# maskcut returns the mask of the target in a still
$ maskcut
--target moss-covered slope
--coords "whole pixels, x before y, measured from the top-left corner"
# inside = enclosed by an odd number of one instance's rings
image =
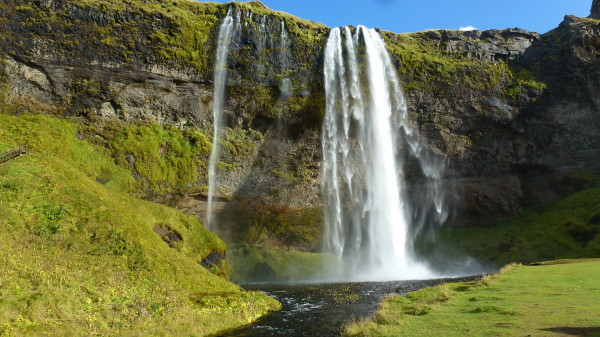
[[[245,324],[278,307],[278,303],[262,294],[245,292],[219,275],[226,275],[227,265],[214,256],[224,256],[225,246],[222,241],[202,227],[196,219],[170,208],[138,199],[125,193],[137,187],[130,170],[115,165],[109,150],[78,138],[86,127],[73,120],[60,119],[45,115],[11,115],[0,113],[0,151],[20,145],[29,144],[28,154],[0,166],[0,265],[0,333],[7,336],[42,335],[204,335]],[[144,134],[144,127],[139,127],[137,132]]]
[[[528,263],[553,259],[600,257],[600,189],[598,176],[585,176],[577,178],[586,181],[590,187],[567,197],[557,202],[538,208],[529,208],[520,216],[493,226],[455,227],[440,228],[428,239],[433,239],[430,243],[419,245],[423,254],[428,255],[428,252],[438,252],[432,254],[433,260],[445,254],[442,260],[453,255],[457,258],[464,254],[474,256],[486,262],[500,266],[511,262]]]

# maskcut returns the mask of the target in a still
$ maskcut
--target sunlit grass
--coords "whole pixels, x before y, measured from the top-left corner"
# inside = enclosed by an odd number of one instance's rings
[[[404,297],[394,296],[385,300],[377,313],[373,318],[349,324],[346,328],[346,335],[351,336],[549,336],[573,335],[575,331],[577,335],[600,336],[600,283],[597,278],[600,273],[600,260],[577,263],[540,266],[512,266],[499,274],[480,281],[465,283],[447,284],[414,292]]]
[[[201,267],[199,262],[211,252],[225,253],[225,244],[203,227],[195,218],[165,206],[144,201],[127,194],[136,184],[130,170],[116,165],[107,148],[94,145],[78,138],[79,125],[73,121],[41,115],[27,115],[15,116],[0,113],[0,148],[9,148],[29,143],[29,153],[13,161],[0,165],[0,317],[0,336],[60,335],[65,336],[98,335],[205,335],[251,322],[268,311],[278,308],[278,303],[262,294],[245,292],[235,285]],[[172,249],[152,229],[157,225],[165,225],[177,232],[184,240]]]

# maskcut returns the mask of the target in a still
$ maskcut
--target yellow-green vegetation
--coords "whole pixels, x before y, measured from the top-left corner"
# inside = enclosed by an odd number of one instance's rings
[[[429,31],[414,33],[396,34],[383,31],[382,35],[390,53],[399,59],[399,73],[408,74],[411,80],[405,84],[405,89],[410,92],[428,90],[437,95],[443,95],[447,90],[445,86],[465,85],[469,88],[481,91],[488,91],[500,96],[515,97],[520,93],[531,89],[542,90],[546,88],[545,84],[537,79],[532,73],[522,69],[512,68],[504,61],[481,60],[473,57],[469,57],[455,51],[447,51],[440,46],[435,47],[430,36],[435,31]]]
[[[214,53],[214,45],[210,39],[216,37],[220,20],[225,16],[229,5],[206,1],[182,0],[169,1],[161,0],[78,0],[70,2],[65,1],[52,9],[42,3],[34,3],[23,5],[14,2],[0,5],[0,11],[3,17],[14,17],[19,20],[19,24],[32,29],[32,34],[39,34],[47,39],[55,39],[56,47],[69,53],[88,43],[92,45],[97,54],[92,56],[103,61],[112,62],[116,61],[134,63],[141,59],[148,59],[157,63],[167,63],[170,67],[182,70],[190,70],[209,76]],[[277,16],[283,18],[290,34],[309,43],[319,42],[322,36],[313,33],[316,29],[326,31],[324,25],[295,17],[286,13],[270,10],[261,3],[256,1],[235,3],[231,5],[265,16]],[[10,39],[14,39],[19,48],[23,46],[18,37],[7,35],[0,38],[9,44]],[[58,33],[49,29],[54,25],[63,27]],[[242,19],[247,23],[256,24],[244,15]],[[65,31],[64,27],[78,27],[73,31]],[[77,58],[90,55],[72,54]]]
[[[212,32],[220,17],[225,17],[226,6],[213,2],[202,2],[190,0],[166,1],[155,0],[149,1],[102,0],[98,1],[86,0],[80,0],[76,3],[85,8],[92,8],[97,9],[104,13],[116,14],[121,13],[138,13],[150,16],[164,16],[173,23],[174,27],[165,27],[159,30],[155,30],[149,37],[154,41],[153,48],[164,59],[190,65],[199,71],[207,71],[212,53],[212,48],[209,41]],[[117,34],[126,27],[131,28],[131,24],[127,22],[119,22],[115,21],[103,26],[95,27],[100,36],[107,36],[101,41],[110,46],[114,47],[117,42],[127,54],[128,47],[125,42],[120,39]],[[133,21],[134,26],[141,23]]]
[[[232,241],[233,245],[245,244],[274,247],[290,250],[311,251],[315,249],[322,232],[322,209],[316,208],[297,209],[283,206],[258,204],[248,201],[241,202],[237,210],[237,219],[231,224],[228,232],[224,236]]]
[[[587,258],[600,256],[600,189],[597,176],[587,177],[590,183],[596,182],[596,186],[586,189],[555,203],[539,209],[529,209],[521,216],[506,222],[490,227],[471,227],[443,228],[437,231],[437,239],[440,244],[454,245],[458,244],[459,248],[471,255],[500,265],[512,262],[528,263],[536,261],[565,258]]]
[[[522,93],[526,93],[528,89],[529,90],[536,90],[541,92],[547,88],[546,83],[539,81],[536,75],[529,71],[521,68],[513,67],[515,68],[509,68],[509,83],[505,88],[503,92],[505,96],[514,98],[515,97]]]
[[[600,336],[600,283],[597,278],[600,273],[600,260],[577,263],[536,266],[510,266],[501,271],[498,275],[487,277],[480,281],[442,285],[410,293],[406,297],[394,296],[385,299],[375,317],[350,324],[346,327],[346,336],[530,336],[563,336],[567,335],[588,336]]]
[[[95,144],[106,146],[119,166],[131,169],[136,175],[136,182],[133,194],[143,196],[149,190],[156,194],[171,193],[184,194],[200,190],[204,187],[208,158],[212,145],[204,134],[194,129],[187,129],[181,130],[174,127],[164,127],[154,123],[125,124],[121,122],[105,122],[99,121],[84,130],[86,137]]]
[[[251,129],[246,129],[238,127],[234,128],[225,128],[224,136],[220,143],[223,148],[229,152],[228,154],[234,159],[239,156],[246,156],[251,154],[255,149],[258,143],[263,140],[264,136],[259,132]]]
[[[97,37],[97,56],[109,60],[121,59],[128,62],[151,50],[167,61],[178,61],[180,66],[190,66],[200,71],[208,71],[208,60],[212,50],[209,41],[211,33],[219,18],[225,15],[226,6],[217,3],[182,0],[175,1],[107,0],[94,1],[88,0],[78,0],[67,5],[59,5],[54,11],[39,3],[23,6],[15,6],[11,8],[9,4],[3,5],[0,8],[6,10],[5,15],[18,15],[19,23],[29,27],[59,25],[63,27],[79,26],[79,31],[65,32],[53,37],[48,31],[40,32],[47,38],[57,38],[56,43],[61,46],[62,50],[69,51],[85,42],[81,39],[84,35]],[[79,11],[69,11],[66,7],[75,7],[104,19],[94,23],[86,22]],[[145,35],[147,39],[138,38]],[[11,36],[4,36],[6,40]]]
[[[234,4],[243,9],[246,9],[260,15],[275,15],[284,19],[286,24],[286,27],[290,33],[295,35],[305,41],[312,43],[316,43],[322,41],[323,36],[314,33],[315,30],[325,31],[328,27],[320,23],[300,18],[284,12],[271,10],[259,1],[249,1],[247,2],[235,2]]]
[[[246,324],[280,306],[276,301],[260,293],[245,292],[235,285],[203,268],[199,263],[211,253],[223,254],[226,248],[222,241],[203,227],[196,219],[164,206],[140,200],[126,193],[136,189],[136,181],[129,169],[116,165],[110,152],[133,145],[139,135],[165,132],[171,136],[170,130],[158,130],[153,126],[131,127],[132,139],[118,143],[123,147],[106,148],[80,138],[87,128],[73,120],[41,115],[22,114],[18,116],[0,113],[0,150],[28,144],[28,154],[0,166],[0,336],[58,335],[62,336],[121,335],[175,336],[204,335]],[[225,275],[227,265],[218,266],[212,263],[213,273]],[[172,240],[166,240],[161,231],[173,233]]]
[[[231,279],[237,282],[266,281],[297,281],[315,279],[319,279],[325,265],[336,265],[343,268],[343,262],[336,258],[334,255],[325,253],[309,253],[261,247],[257,246],[242,246],[229,251],[228,261],[232,267]]]

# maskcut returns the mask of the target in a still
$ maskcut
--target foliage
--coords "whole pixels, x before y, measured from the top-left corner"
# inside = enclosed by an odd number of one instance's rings
[[[322,253],[310,253],[294,251],[287,251],[280,249],[268,248],[257,246],[242,246],[229,251],[228,259],[231,266],[231,279],[236,282],[271,281],[296,281],[316,279],[322,278],[322,274],[324,269],[324,265],[337,265],[343,268],[343,262],[339,261],[336,257],[330,254]]]
[[[517,218],[489,227],[462,227],[442,228],[436,231],[437,242],[442,246],[457,246],[462,251],[473,256],[498,265],[513,262],[527,263],[552,259],[567,258],[584,258],[600,256],[600,211],[600,187],[596,186],[579,192],[553,204],[537,209],[529,209]],[[589,181],[598,180],[594,176]]]
[[[286,206],[268,205],[247,200],[240,202],[235,212],[231,212],[230,216],[238,217],[230,226],[228,232],[222,235],[231,241],[230,246],[245,244],[272,247],[288,250],[311,251],[315,249],[321,236],[322,226],[322,210],[318,208],[295,209]]]
[[[524,69],[511,67],[504,61],[498,61],[482,60],[466,56],[458,52],[444,50],[440,47],[435,47],[429,35],[434,31],[428,31],[416,33],[396,34],[388,32],[382,32],[386,45],[393,58],[397,59],[399,72],[410,77],[405,86],[406,91],[430,91],[439,96],[443,96],[448,87],[463,85],[474,90],[487,92],[501,96],[513,98],[532,89],[540,91],[546,89],[546,84],[539,81],[534,74]]]
[[[524,95],[529,90],[544,91],[548,86],[543,82],[539,81],[536,75],[531,72],[521,68],[512,68],[510,75],[510,81],[504,90],[504,94],[506,97],[510,97],[514,98],[523,93]]]
[[[74,120],[60,119],[45,115],[19,115],[0,114],[0,148],[10,148],[23,144],[29,144],[29,153],[13,161],[0,165],[0,230],[0,263],[3,267],[0,273],[0,334],[11,336],[51,334],[65,336],[94,335],[204,335],[246,324],[278,306],[275,301],[259,293],[248,293],[201,267],[199,262],[212,252],[225,253],[224,243],[200,225],[196,219],[164,206],[138,199],[125,193],[137,187],[131,171],[115,164],[109,149],[78,138],[83,127]],[[183,238],[173,249],[152,230],[158,224],[167,224]],[[170,132],[145,126],[140,134],[147,132]]]
[[[597,276],[600,271],[600,260],[577,263],[541,266],[512,266],[498,275],[476,282],[447,284],[414,292],[404,297],[394,296],[385,299],[375,317],[347,325],[345,335],[350,336],[511,336],[569,334],[569,331],[579,331],[583,335],[596,336],[599,332],[600,317],[595,313],[600,312],[600,286],[597,281]]]
[[[188,193],[198,189],[206,174],[207,167],[206,163],[211,149],[211,144],[205,135],[196,130],[188,129],[183,131],[173,127],[164,127],[153,123],[137,125],[124,125],[120,122],[107,123],[101,132],[107,140],[106,144],[117,164],[122,167],[130,168],[138,175],[136,190],[143,194],[148,189],[155,193]]]
[[[35,34],[41,38],[53,40],[56,49],[71,53],[75,59],[83,56],[78,52],[82,45],[91,44],[96,52],[93,57],[102,62],[117,62],[134,63],[143,60],[165,64],[180,70],[191,70],[210,78],[215,46],[211,41],[217,33],[220,19],[225,17],[228,7],[233,6],[259,14],[269,16],[278,16],[285,19],[288,31],[296,37],[311,44],[322,40],[324,34],[314,34],[315,30],[324,32],[325,26],[281,12],[276,12],[267,8],[259,2],[221,4],[214,2],[186,0],[167,1],[161,0],[80,0],[62,3],[51,9],[42,3],[19,5],[20,1],[15,0],[0,6],[0,13],[4,17],[13,18],[26,27],[28,38],[33,39]],[[20,48],[25,47],[16,36],[7,35],[0,37],[9,46],[14,41],[13,47]],[[245,17],[241,18],[249,24],[253,24],[252,20]],[[78,27],[75,31],[63,27]],[[139,40],[138,36],[147,36]]]

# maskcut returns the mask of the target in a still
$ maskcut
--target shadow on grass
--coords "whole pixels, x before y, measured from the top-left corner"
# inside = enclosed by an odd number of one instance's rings
[[[600,327],[555,327],[553,328],[541,329],[542,331],[546,331],[564,334],[571,336],[594,337],[600,337]]]

